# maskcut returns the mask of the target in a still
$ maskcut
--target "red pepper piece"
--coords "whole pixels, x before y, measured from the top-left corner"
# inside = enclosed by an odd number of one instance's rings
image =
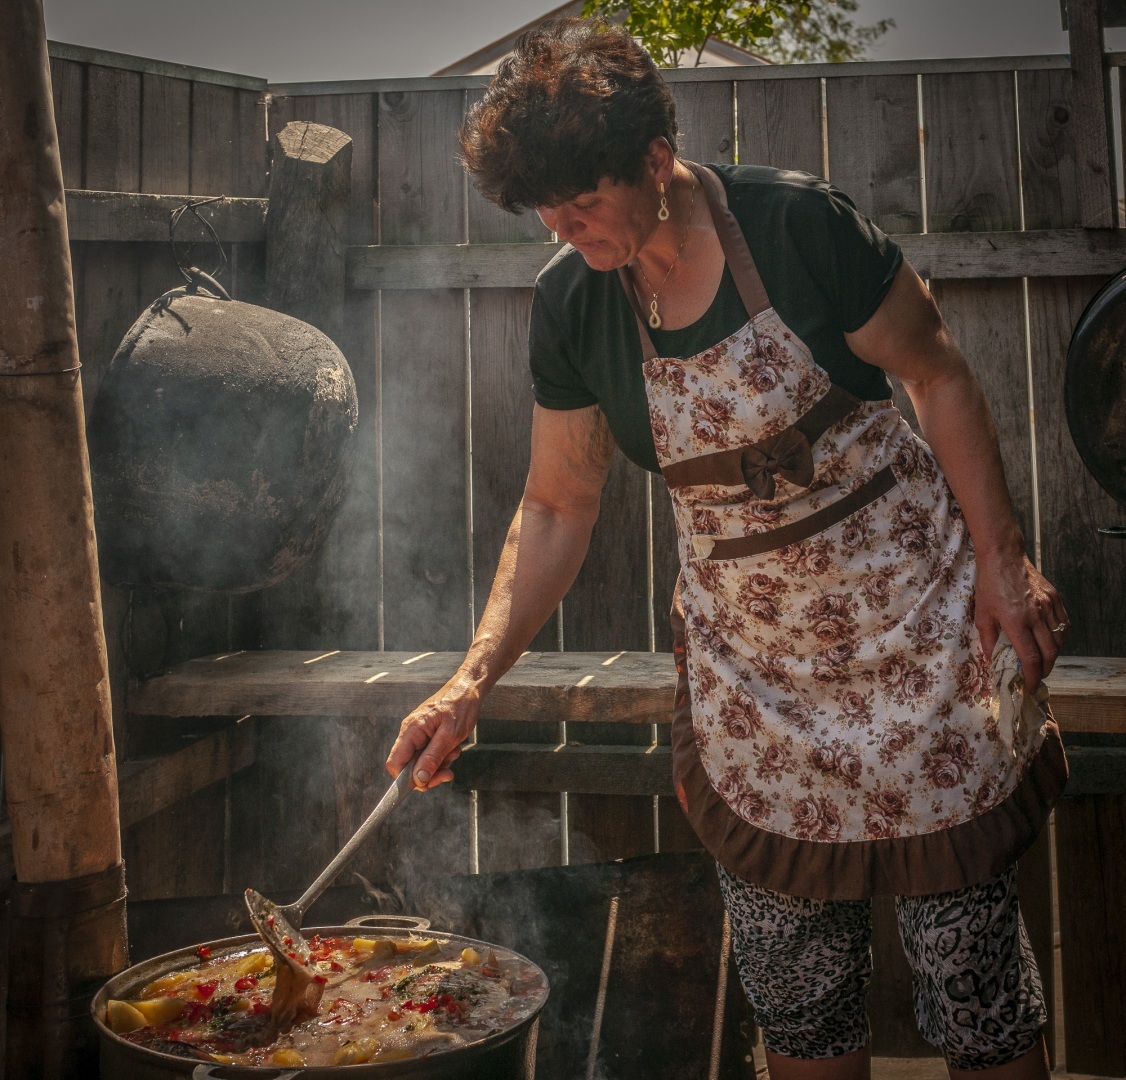
[[[258,985],[258,980],[256,976],[252,975],[248,975],[237,980],[234,985],[235,991],[246,991],[252,989]]]
[[[212,950],[210,946],[204,945],[200,945],[196,951],[198,956],[202,959],[210,959],[212,955]]]
[[[259,1015],[270,1012],[270,1005],[261,1001],[254,1001],[252,1004],[252,1010],[254,1014]]]
[[[217,981],[209,981],[197,985],[196,989],[199,996],[205,1000],[210,999],[215,992],[219,985]]]
[[[327,976],[319,973],[313,976],[313,980],[319,984],[323,985],[327,983]]]
[[[333,960],[330,964],[330,969],[335,972],[340,972],[344,971],[344,966],[337,961]]]
[[[283,939],[284,944],[289,945],[293,945],[293,939],[289,936],[285,936]]]

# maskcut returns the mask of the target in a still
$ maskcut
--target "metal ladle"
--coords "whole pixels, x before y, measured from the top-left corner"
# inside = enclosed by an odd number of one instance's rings
[[[251,922],[278,962],[278,977],[271,1009],[274,1022],[283,1031],[290,1027],[299,1012],[315,1012],[324,980],[318,982],[311,961],[309,946],[300,929],[305,912],[319,897],[333,878],[367,837],[403,800],[412,788],[413,762],[400,772],[369,816],[296,902],[281,907],[252,888],[246,890],[245,899]]]

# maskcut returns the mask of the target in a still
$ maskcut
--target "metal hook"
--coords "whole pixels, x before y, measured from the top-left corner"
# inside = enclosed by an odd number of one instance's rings
[[[169,240],[174,258],[181,274],[190,285],[197,285],[201,275],[208,279],[208,287],[215,285],[226,299],[231,299],[226,293],[213,279],[228,266],[227,255],[212,224],[198,213],[198,207],[224,199],[225,195],[190,200],[170,213],[169,228]],[[212,270],[206,274],[193,265],[190,256],[191,249],[198,241],[177,243],[175,233],[185,212],[190,212],[204,228],[217,249],[219,258]]]

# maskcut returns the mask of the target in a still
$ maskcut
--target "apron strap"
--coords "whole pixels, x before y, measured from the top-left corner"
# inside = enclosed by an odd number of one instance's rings
[[[721,246],[749,320],[753,319],[771,305],[755,263],[738,222],[727,206],[726,193],[721,180],[711,169],[686,160],[685,164],[700,182]],[[632,282],[623,266],[618,269],[619,280],[636,318],[644,360],[648,362],[659,355],[648,331],[645,315]]]
[[[687,161],[683,162],[701,182],[721,246],[749,319],[753,319],[771,306],[759,272],[737,220],[727,205],[725,188],[718,175],[709,168]]]

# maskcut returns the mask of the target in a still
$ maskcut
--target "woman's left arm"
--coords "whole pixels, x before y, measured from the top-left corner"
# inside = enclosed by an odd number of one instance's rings
[[[976,552],[978,575],[975,597],[975,621],[986,658],[991,656],[1000,628],[1007,633],[1020,659],[1027,684],[1032,691],[1050,671],[1058,655],[1069,617],[1057,592],[1029,561],[1007,488],[995,428],[981,388],[922,281],[905,261],[881,305],[865,325],[845,338],[855,355],[901,379],[912,401],[922,429],[964,513]]]

